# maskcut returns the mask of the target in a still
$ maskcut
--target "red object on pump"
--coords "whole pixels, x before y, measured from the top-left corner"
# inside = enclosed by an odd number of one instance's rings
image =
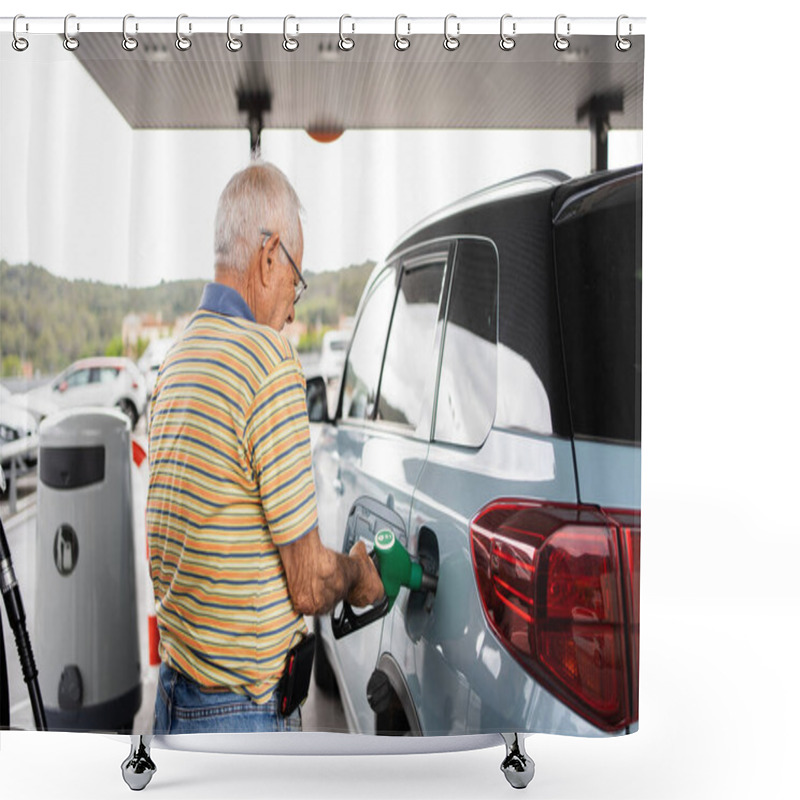
[[[144,448],[137,441],[132,439],[132,456],[135,464],[138,468],[146,460],[147,454]]]
[[[640,516],[638,511],[604,510],[597,507],[502,498],[486,506],[473,520],[470,527],[473,561],[479,593],[489,623],[505,647],[542,686],[592,724],[610,733],[623,730],[638,719],[638,665]]]
[[[160,636],[157,623],[157,619],[155,615],[150,615],[148,618],[148,634],[149,656],[149,662],[150,666],[158,666],[161,662],[159,652]]]

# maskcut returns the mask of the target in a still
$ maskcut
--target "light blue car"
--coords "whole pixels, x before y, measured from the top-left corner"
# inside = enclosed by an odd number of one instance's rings
[[[336,407],[329,410],[317,379],[308,381],[310,418],[323,423],[313,455],[321,537],[326,546],[345,552],[361,537],[371,549],[375,535],[387,527],[436,581],[436,591],[402,589],[388,613],[337,638],[333,631],[342,611],[318,621],[317,684],[324,690],[338,690],[352,732],[433,735],[521,731],[595,736],[632,732],[638,726],[641,332],[641,167],[571,179],[557,173],[536,173],[484,190],[414,228],[373,272],[361,299]]]

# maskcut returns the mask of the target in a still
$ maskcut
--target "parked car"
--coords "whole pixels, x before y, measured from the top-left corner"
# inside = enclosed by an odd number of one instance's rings
[[[145,379],[138,367],[130,359],[121,357],[95,357],[76,361],[51,382],[30,391],[25,396],[25,401],[31,409],[45,415],[53,411],[86,406],[117,407],[129,417],[134,428],[145,409],[147,396]]]
[[[352,332],[344,330],[329,330],[323,336],[319,366],[319,372],[329,383],[341,378],[348,346]]]
[[[162,362],[169,350],[175,342],[175,338],[169,337],[170,338],[155,339],[149,343],[142,356],[137,363],[140,370],[145,377],[148,399],[152,396],[157,376]]]
[[[378,530],[388,524],[414,559],[439,580],[435,593],[402,590],[387,615],[337,640],[329,618],[319,619],[316,679],[325,691],[338,687],[349,726],[354,732],[435,735],[517,731],[591,735],[627,733],[638,728],[641,319],[641,167],[571,179],[553,171],[525,176],[475,194],[415,227],[374,270],[361,299],[336,407],[329,414],[319,378],[308,381],[310,419],[323,422],[313,456],[321,538],[327,546],[346,552],[361,537],[370,548]]]
[[[38,424],[36,419],[19,400],[18,396],[9,391],[6,387],[0,385],[0,446],[35,436],[38,431]],[[21,456],[25,462],[31,463],[35,462],[37,449],[33,448],[30,452]],[[10,457],[4,452],[0,459],[0,465],[7,466],[10,462]]]

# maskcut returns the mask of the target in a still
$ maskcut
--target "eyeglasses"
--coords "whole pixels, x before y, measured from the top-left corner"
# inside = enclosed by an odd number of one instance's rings
[[[303,293],[309,287],[302,276],[299,270],[282,241],[278,241],[295,273],[299,282],[294,284],[295,295],[294,304],[297,304]],[[266,246],[267,242],[272,235],[271,232],[261,229],[260,232],[264,237],[262,244],[262,249]]]

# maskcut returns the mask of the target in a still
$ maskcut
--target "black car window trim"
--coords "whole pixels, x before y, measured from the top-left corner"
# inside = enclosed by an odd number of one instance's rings
[[[398,273],[398,262],[392,258],[375,276],[368,289],[368,293],[360,305],[358,316],[348,348],[342,373],[342,385],[339,392],[339,396],[334,424],[341,424],[362,427],[370,423],[371,419],[343,417],[343,409],[345,382],[353,343],[357,337],[366,309],[377,290],[386,280],[392,280],[394,284],[394,294],[389,323],[383,345],[376,389],[376,408],[381,375],[390,331],[399,288]]]
[[[384,344],[382,360],[376,395],[376,400],[371,419],[363,421],[366,425],[382,430],[393,431],[412,438],[420,438],[425,441],[430,441],[430,430],[426,431],[423,436],[420,424],[413,426],[406,424],[376,419],[380,397],[389,339],[392,331],[396,306],[403,275],[424,268],[444,264],[444,272],[439,300],[439,309],[434,337],[438,336],[438,320],[441,316],[441,309],[449,294],[449,272],[452,264],[454,244],[452,237],[419,244],[396,256],[397,273],[396,278],[397,289],[391,318]],[[434,379],[434,400],[440,362],[441,350],[437,347],[437,356],[436,373]],[[443,249],[441,245],[445,241],[449,245]]]
[[[446,302],[441,323],[442,330],[441,334],[431,422],[429,437],[430,441],[446,446],[469,451],[479,450],[482,445],[470,446],[436,440],[435,435],[438,400],[445,344],[447,333],[447,325],[455,268],[457,260],[459,243],[470,241],[477,241],[486,243],[493,249],[495,256],[495,270],[498,289],[495,301],[495,348],[499,343],[499,297],[500,263],[499,251],[496,242],[489,237],[473,234],[447,238],[453,243],[448,271],[446,278]],[[495,413],[489,431],[493,428],[496,417],[497,407],[495,402]],[[497,380],[497,375],[495,375],[495,395],[498,391]]]

